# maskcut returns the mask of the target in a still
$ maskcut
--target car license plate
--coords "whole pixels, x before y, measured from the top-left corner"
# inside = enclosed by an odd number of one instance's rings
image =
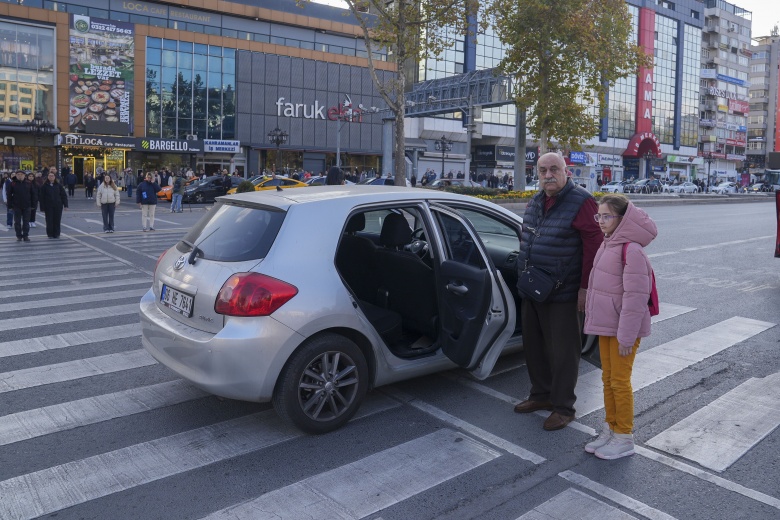
[[[161,295],[161,303],[172,310],[187,317],[191,317],[194,297],[163,284]]]

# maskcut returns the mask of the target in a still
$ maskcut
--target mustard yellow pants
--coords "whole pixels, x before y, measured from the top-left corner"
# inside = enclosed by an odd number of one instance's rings
[[[630,434],[633,430],[634,409],[633,392],[631,384],[631,377],[634,361],[640,342],[640,338],[636,339],[631,354],[627,356],[620,356],[618,349],[619,344],[616,337],[600,336],[599,341],[605,409],[606,415],[605,419],[614,433],[623,434]]]

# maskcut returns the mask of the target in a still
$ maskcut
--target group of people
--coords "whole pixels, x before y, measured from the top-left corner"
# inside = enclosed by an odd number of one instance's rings
[[[47,238],[58,239],[61,233],[61,219],[63,210],[68,208],[68,197],[64,187],[57,178],[56,169],[52,167],[48,171],[45,180],[43,176],[44,171],[32,172],[16,171],[13,175],[3,174],[2,183],[2,200],[7,210],[7,226],[14,229],[17,241],[30,242],[29,231],[31,227],[36,227],[36,215],[38,207],[45,214]]]
[[[526,360],[531,386],[529,396],[513,408],[516,413],[529,413],[543,410],[551,412],[542,426],[546,431],[563,429],[575,419],[576,388],[581,350],[581,331],[599,336],[605,413],[605,421],[597,438],[585,445],[584,450],[602,459],[615,459],[633,454],[633,393],[630,381],[633,363],[642,338],[650,334],[650,312],[648,305],[652,284],[652,267],[643,249],[657,236],[657,227],[647,213],[635,206],[622,194],[605,195],[597,203],[592,194],[569,179],[564,158],[556,153],[546,153],[537,162],[540,190],[528,203],[524,216],[518,268],[521,273],[533,267],[551,272],[557,286],[544,301],[536,301],[522,284],[517,285],[523,298],[520,311]],[[583,330],[578,316],[583,311],[586,315]]]

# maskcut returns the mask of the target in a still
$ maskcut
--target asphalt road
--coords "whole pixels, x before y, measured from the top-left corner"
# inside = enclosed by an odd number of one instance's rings
[[[201,394],[144,354],[138,337],[137,302],[149,285],[156,258],[207,210],[201,206],[177,215],[158,207],[156,232],[141,232],[140,213],[133,203],[119,206],[115,234],[105,236],[93,201],[76,200],[64,219],[61,241],[46,240],[42,227],[32,230],[32,244],[19,244],[8,231],[0,239],[0,359],[0,518],[117,519],[243,518],[498,519],[579,518],[780,519],[780,367],[780,259],[773,258],[775,221],[774,202],[653,206],[645,208],[659,225],[659,237],[646,249],[654,264],[662,310],[650,337],[643,341],[634,371],[637,455],[612,462],[598,460],[581,449],[603,422],[598,371],[585,363],[581,365],[577,421],[560,432],[543,432],[541,415],[517,416],[511,407],[528,393],[529,384],[522,353],[502,358],[490,378],[479,383],[458,370],[374,390],[357,418],[336,433],[307,436],[280,423],[270,406],[224,400]]]

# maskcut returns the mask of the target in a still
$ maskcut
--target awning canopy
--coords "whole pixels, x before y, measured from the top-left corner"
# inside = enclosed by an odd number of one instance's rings
[[[422,139],[418,138],[405,138],[404,140],[405,150],[410,151],[427,151],[428,147],[426,141]]]
[[[642,157],[649,152],[656,157],[661,157],[661,148],[659,140],[655,134],[651,132],[645,132],[641,133],[637,133],[632,136],[626,150],[621,154],[625,157]]]

